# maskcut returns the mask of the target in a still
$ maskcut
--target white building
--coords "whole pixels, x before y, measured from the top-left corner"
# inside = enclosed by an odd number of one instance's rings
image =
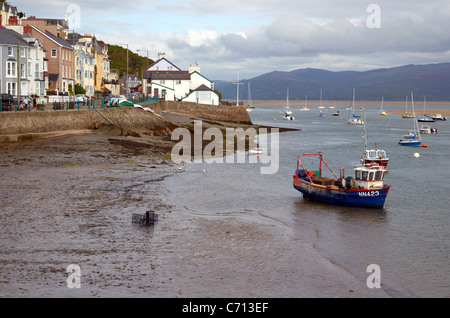
[[[200,73],[200,68],[197,64],[189,68],[189,71],[184,71],[166,59],[161,58],[150,66],[143,74],[143,94],[153,97],[158,97],[164,100],[174,100],[191,102],[214,105],[219,105],[219,96],[214,90],[214,84]]]
[[[0,41],[1,79],[0,84],[2,93],[8,93],[16,97],[20,87],[20,97],[32,96],[36,95],[39,97],[43,97],[45,93],[45,78],[44,73],[47,72],[44,49],[39,41],[28,34],[23,32],[23,26],[14,26],[14,30],[2,28],[0,28]],[[20,86],[17,84],[20,80]]]

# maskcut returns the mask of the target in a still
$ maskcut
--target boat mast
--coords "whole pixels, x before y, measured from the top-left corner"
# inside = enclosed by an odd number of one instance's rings
[[[415,115],[414,104],[413,93],[411,90],[411,94],[412,112],[414,124],[414,129],[417,134],[419,141],[421,141],[421,138],[420,131],[419,131],[417,119]]]

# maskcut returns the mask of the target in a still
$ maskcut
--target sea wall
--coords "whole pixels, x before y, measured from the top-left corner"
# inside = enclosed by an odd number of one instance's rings
[[[123,107],[119,108],[108,108],[96,110],[74,110],[64,111],[4,112],[0,113],[0,142],[6,142],[27,140],[62,134],[65,132],[91,131],[98,130],[98,131],[115,135],[137,135],[141,134],[152,135],[168,135],[177,125],[161,117],[141,109],[130,107]]]
[[[122,107],[118,108],[108,108],[92,110],[40,111],[0,112],[0,143],[27,140],[63,134],[67,132],[83,132],[96,130],[101,133],[126,136],[130,135],[135,136],[143,134],[153,136],[169,135],[178,125],[162,117],[141,109],[132,107]],[[170,112],[217,121],[245,124],[251,124],[251,120],[245,107],[227,106],[217,106],[203,105],[194,103],[161,101],[157,103],[145,106],[151,108],[158,114],[165,112]]]
[[[249,114],[244,106],[217,106],[193,103],[186,102],[164,101],[159,101],[159,102],[149,105],[156,113],[166,112],[170,112],[217,121],[241,124],[252,124]]]

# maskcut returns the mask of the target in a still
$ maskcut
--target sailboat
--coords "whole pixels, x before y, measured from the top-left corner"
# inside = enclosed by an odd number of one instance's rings
[[[401,118],[413,118],[413,115],[409,114],[407,110],[408,106],[407,108],[408,104],[408,96],[406,96],[406,104],[405,108],[406,106],[405,114],[401,116],[403,117]]]
[[[320,110],[325,108],[322,104],[322,88],[320,91],[320,106],[317,108],[320,109]]]
[[[380,115],[385,116],[388,114],[383,110],[384,98],[383,96],[382,99],[380,110]]]
[[[424,109],[423,113],[424,117],[418,119],[419,122],[435,122],[435,121],[432,117],[425,114],[426,100],[426,95],[424,98]]]
[[[332,114],[334,116],[339,116],[339,112],[340,111],[336,110],[336,102],[335,100],[334,106],[334,110]]]
[[[357,125],[363,125],[364,123],[364,119],[359,116],[355,115],[354,111],[355,95],[355,87],[353,90],[352,113],[352,117],[348,119],[348,124]]]
[[[285,116],[284,115],[283,120],[295,120],[295,117],[292,116],[292,111],[290,110],[289,101],[289,88],[287,88],[287,93],[286,104],[285,109],[286,107]]]
[[[246,108],[247,110],[247,112],[249,112],[253,111],[254,107],[253,108],[252,102],[250,86],[250,82],[248,82],[248,104]]]
[[[414,127],[412,131],[408,132],[410,133],[406,135],[405,134],[404,139],[399,140],[399,144],[403,146],[419,146],[426,147],[426,144],[422,144],[420,132],[418,126],[417,118],[416,117],[414,111],[414,107],[413,94],[411,91],[411,97],[412,109],[413,113],[412,115],[413,123]]]
[[[303,111],[310,111],[309,107],[308,109],[307,95],[305,98],[306,105],[299,110]]]
[[[322,109],[326,108],[322,105],[322,90],[321,88],[320,95],[320,106],[318,108],[319,110],[318,117],[325,117],[325,115],[322,110]]]

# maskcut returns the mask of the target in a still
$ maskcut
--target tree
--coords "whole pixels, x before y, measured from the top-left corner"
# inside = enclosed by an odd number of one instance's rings
[[[80,94],[84,94],[82,95],[86,94],[86,90],[79,84],[75,84],[75,93],[76,95]]]

